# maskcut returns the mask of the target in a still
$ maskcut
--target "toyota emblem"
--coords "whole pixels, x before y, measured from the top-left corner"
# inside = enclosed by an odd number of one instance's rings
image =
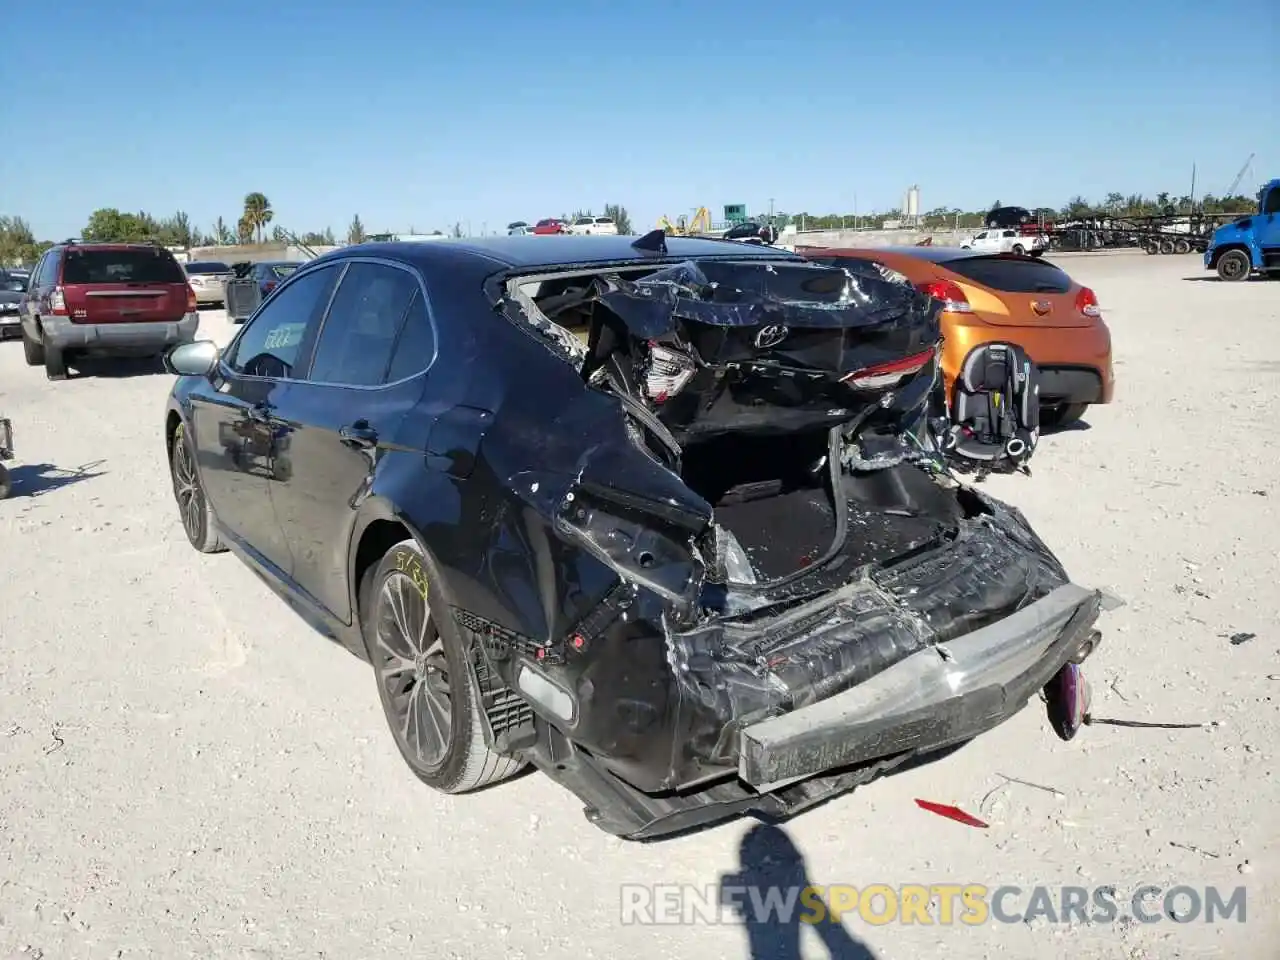
[[[774,324],[763,327],[757,334],[754,340],[755,347],[759,349],[768,349],[776,346],[785,340],[789,334],[789,330],[786,326]]]

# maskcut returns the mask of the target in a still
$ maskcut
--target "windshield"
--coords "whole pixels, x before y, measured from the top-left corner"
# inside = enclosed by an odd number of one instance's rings
[[[162,250],[138,249],[69,249],[66,254],[62,280],[64,284],[142,283],[186,283],[186,277],[172,254]]]
[[[297,270],[300,264],[278,264],[271,267],[271,271],[274,275],[280,278],[286,277]]]
[[[27,291],[28,287],[28,282],[26,278],[18,275],[10,274],[0,278],[0,290],[10,292],[23,293]]]

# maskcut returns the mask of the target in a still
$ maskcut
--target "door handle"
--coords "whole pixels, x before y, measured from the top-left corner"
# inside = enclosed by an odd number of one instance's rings
[[[340,428],[339,436],[342,443],[352,448],[365,449],[376,446],[378,437],[376,432],[366,420],[359,420],[354,423]]]

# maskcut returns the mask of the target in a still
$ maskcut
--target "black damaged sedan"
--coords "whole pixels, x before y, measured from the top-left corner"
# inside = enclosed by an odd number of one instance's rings
[[[183,529],[201,552],[230,548],[314,628],[368,661],[396,744],[415,775],[444,792],[468,792],[533,765],[580,797],[591,822],[622,837],[652,838],[746,811],[782,817],[998,725],[1043,689],[1060,736],[1073,736],[1086,703],[1078,665],[1096,646],[1101,594],[1075,585],[1018,512],[953,479],[930,440],[927,411],[937,378],[938,304],[890,271],[820,266],[778,249],[654,234],[642,238],[573,236],[355,245],[310,261],[286,279],[224,349],[203,341],[175,348],[166,361],[176,375],[164,430]]]

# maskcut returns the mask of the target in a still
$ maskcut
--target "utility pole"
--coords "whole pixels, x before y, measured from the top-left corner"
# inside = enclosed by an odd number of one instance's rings
[[[769,214],[771,221],[774,217],[775,209],[775,198],[771,197],[769,199]]]
[[[1190,203],[1191,211],[1194,212],[1195,208],[1195,192],[1196,170],[1196,165],[1193,161],[1193,165],[1191,178]]]

